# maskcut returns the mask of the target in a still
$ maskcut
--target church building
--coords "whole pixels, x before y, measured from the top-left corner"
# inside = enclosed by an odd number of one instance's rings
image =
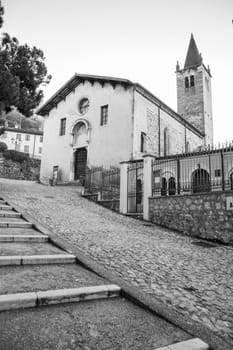
[[[158,157],[185,152],[189,152],[213,143],[212,124],[210,70],[202,63],[202,59],[192,35],[183,69],[180,69],[178,62],[176,68],[177,82],[178,114],[166,104],[141,85],[125,79],[84,74],[76,74],[64,85],[36,112],[45,117],[44,130],[44,143],[41,167],[41,182],[47,183],[51,177],[54,166],[58,166],[58,179],[62,182],[81,181],[85,174],[86,167],[102,166],[108,168],[113,166],[118,168],[121,161],[141,159],[143,155],[149,153]]]

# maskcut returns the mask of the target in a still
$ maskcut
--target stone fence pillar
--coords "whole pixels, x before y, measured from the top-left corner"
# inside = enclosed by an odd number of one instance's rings
[[[120,167],[121,165],[120,172],[120,213],[125,214],[127,214],[127,194],[128,183],[127,174],[128,166],[128,162],[121,162]]]
[[[145,220],[149,220],[149,197],[153,196],[152,195],[152,161],[154,158],[154,157],[150,155],[146,155],[142,158],[144,158],[144,172],[143,179],[144,183],[143,198],[143,219]]]

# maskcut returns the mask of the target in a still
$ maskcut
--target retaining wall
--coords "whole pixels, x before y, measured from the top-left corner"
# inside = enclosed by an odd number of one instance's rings
[[[149,198],[149,220],[159,225],[176,230],[188,235],[212,240],[216,240],[233,245],[233,208],[227,211],[227,196],[229,201],[233,196],[232,190],[227,192],[214,192],[202,194],[195,194],[183,196],[157,197]]]

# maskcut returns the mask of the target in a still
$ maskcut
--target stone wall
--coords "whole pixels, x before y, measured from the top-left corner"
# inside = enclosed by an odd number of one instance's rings
[[[37,162],[37,166],[31,167],[33,166],[30,166],[25,162],[22,163],[14,162],[11,160],[3,160],[0,164],[0,177],[2,178],[6,178],[20,180],[27,180],[38,181],[39,179],[40,165],[40,161]]]
[[[157,197],[149,198],[149,220],[159,225],[179,231],[190,236],[219,241],[233,245],[233,210],[226,210],[226,201],[227,197],[233,197],[233,191],[229,191],[227,192],[215,192],[203,194],[195,194],[183,196]]]

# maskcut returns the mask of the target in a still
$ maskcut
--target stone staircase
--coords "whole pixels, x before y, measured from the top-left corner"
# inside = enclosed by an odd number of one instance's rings
[[[190,350],[205,350],[209,347],[199,339],[195,340],[187,333],[130,302],[121,296],[121,288],[111,283],[77,263],[76,256],[52,243],[49,236],[37,230],[33,224],[2,199],[0,199],[0,326],[1,330],[0,343],[0,349],[9,350],[64,349],[118,349],[123,348],[132,349],[136,348],[151,349],[148,344],[154,344],[153,349],[159,349],[162,345],[167,350],[173,350],[172,343],[176,342],[176,350],[183,349],[182,345],[186,344]],[[177,347],[177,342],[181,342],[181,348]]]

